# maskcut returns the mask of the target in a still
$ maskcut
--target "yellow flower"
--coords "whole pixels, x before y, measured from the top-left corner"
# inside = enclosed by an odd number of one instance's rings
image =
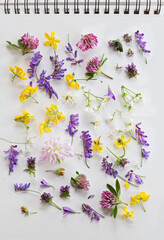
[[[17,77],[23,80],[26,80],[25,73],[22,68],[21,68],[17,66],[13,67],[15,68],[11,67],[10,67],[9,71],[10,70],[14,75],[12,78],[14,81],[15,77]]]
[[[45,38],[49,41],[44,42],[44,45],[47,46],[51,46],[55,49],[57,49],[57,44],[55,43],[60,43],[61,41],[57,39],[55,39],[55,33],[53,30],[49,36],[46,32],[45,34]]]
[[[47,125],[49,124],[49,120],[46,118],[44,123],[41,123],[40,126],[40,135],[42,136],[44,132],[50,132],[53,130]]]
[[[119,148],[126,148],[128,143],[129,143],[131,139],[130,138],[126,141],[125,142],[125,138],[122,134],[121,138],[118,138],[117,142],[114,142],[115,145]]]
[[[24,110],[22,111],[22,115],[17,115],[19,116],[16,115],[14,119],[16,122],[20,122],[24,124],[27,130],[30,128],[27,126],[29,124],[30,120],[31,117],[35,117],[33,116],[32,116],[27,112]]]
[[[78,88],[80,87],[79,83],[74,80],[75,76],[71,74],[67,74],[66,76],[66,80],[69,87],[70,86],[72,88],[80,89]]]
[[[21,92],[20,99],[20,101],[26,101],[27,98],[31,97],[37,102],[35,98],[31,96],[33,94],[38,91],[38,87],[36,87],[34,88],[29,85]]]
[[[130,185],[128,185],[130,184],[126,181],[124,185],[124,187],[128,189]]]
[[[101,152],[103,149],[102,145],[101,147],[102,143],[100,143],[100,138],[99,138],[95,140],[94,141],[94,145],[92,145],[93,152],[94,151],[96,151]]]
[[[64,119],[65,119],[65,116],[63,116],[63,113],[58,111],[57,105],[53,105],[53,103],[50,108],[48,107],[46,107],[47,112],[46,113],[49,120],[55,123],[56,123],[56,125],[58,124],[59,120]]]
[[[136,218],[133,216],[134,212],[135,211],[128,211],[128,207],[126,206],[124,206],[124,210],[121,210],[121,211],[126,218],[130,217],[131,218]]]
[[[137,195],[133,197],[131,195],[131,200],[130,205],[136,205],[134,204],[139,203],[140,199],[140,194]]]
[[[150,196],[151,195],[146,194],[148,193],[142,192],[140,194],[140,198],[141,198],[143,202],[147,201]]]

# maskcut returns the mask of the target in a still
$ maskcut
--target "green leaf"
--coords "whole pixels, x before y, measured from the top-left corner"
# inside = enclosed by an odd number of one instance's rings
[[[17,45],[16,44],[12,44],[10,41],[6,41],[10,46],[17,49],[21,49],[22,48]]]
[[[84,74],[87,76],[93,76],[95,74],[91,72],[88,72]]]
[[[115,186],[116,184],[116,189],[117,197],[119,197],[121,193],[120,183],[119,182],[117,178],[116,181]]]
[[[76,174],[79,175],[79,173],[80,172],[76,171]]]
[[[118,210],[118,208],[116,204],[113,210],[113,217],[116,218]]]
[[[19,39],[18,41],[18,45],[22,48],[23,48],[23,44],[21,43],[22,41],[22,39]]]
[[[107,187],[110,191],[111,192],[116,195],[117,195],[117,194],[114,188],[109,184],[106,185]]]

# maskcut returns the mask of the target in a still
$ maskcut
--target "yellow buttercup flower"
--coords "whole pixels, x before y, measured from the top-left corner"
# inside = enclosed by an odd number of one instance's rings
[[[92,146],[92,150],[95,151],[101,152],[103,149],[102,145],[101,147],[102,143],[100,143],[100,138],[99,138],[95,140],[94,139],[94,144]]]
[[[35,116],[31,116],[30,113],[29,113],[24,110],[22,111],[22,115],[16,115],[14,119],[16,122],[20,122],[24,124],[27,130],[30,128],[26,125],[28,125],[30,121],[30,117],[31,118]]]
[[[10,66],[10,69],[9,69],[13,74],[12,80],[13,79],[14,81],[15,77],[17,77],[23,80],[26,80],[25,73],[22,68],[21,68],[17,66],[14,67],[14,68]]]
[[[130,138],[126,141],[124,136],[122,134],[121,138],[118,138],[117,142],[114,142],[115,145],[119,148],[126,148],[128,143],[129,143],[131,139]]]
[[[49,41],[44,42],[44,45],[47,46],[51,46],[55,49],[57,49],[57,43],[60,43],[61,41],[57,39],[55,39],[55,33],[53,30],[49,36],[47,33],[44,34],[46,39]]]
[[[42,136],[44,132],[50,132],[53,130],[48,126],[50,121],[51,120],[49,120],[46,118],[44,123],[41,123],[40,126],[40,135]]]
[[[124,185],[124,187],[128,189],[130,185],[128,185],[130,184],[126,181]]]
[[[38,91],[38,87],[36,87],[34,88],[29,85],[21,92],[20,99],[20,101],[26,101],[27,98],[32,97],[38,104],[38,101],[31,95]]]
[[[48,107],[46,107],[47,112],[46,113],[49,120],[55,123],[56,123],[57,126],[58,122],[62,119],[65,119],[65,117],[61,111],[60,113],[57,107],[57,105],[53,105],[53,103],[50,108]]]
[[[66,76],[66,80],[69,87],[70,86],[72,88],[80,89],[78,88],[80,87],[79,83],[74,80],[75,76],[71,74],[67,74]]]
[[[124,206],[124,210],[121,210],[121,211],[126,218],[130,217],[131,218],[136,218],[133,216],[134,212],[135,211],[128,211],[128,207],[126,206]]]
[[[150,196],[151,195],[146,194],[148,193],[142,192],[140,194],[140,198],[141,198],[143,202],[147,201]]]

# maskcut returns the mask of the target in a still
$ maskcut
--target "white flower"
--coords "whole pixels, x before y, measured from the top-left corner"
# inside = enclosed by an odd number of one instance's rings
[[[62,98],[63,96],[63,103],[74,104],[78,102],[79,98],[79,97],[75,95],[63,94]]]
[[[93,112],[94,111],[92,105],[88,104],[87,106],[86,104],[85,111],[88,112]]]
[[[101,124],[100,121],[95,121],[90,123],[93,125],[94,129],[95,130],[99,130],[101,128]]]

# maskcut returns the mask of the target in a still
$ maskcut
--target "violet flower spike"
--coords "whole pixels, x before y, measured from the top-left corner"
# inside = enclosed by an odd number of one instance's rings
[[[70,119],[68,127],[65,131],[70,133],[68,134],[71,136],[72,136],[71,146],[73,143],[73,137],[75,134],[78,130],[79,129],[75,128],[79,126],[79,114],[74,114],[76,115],[72,114],[70,115]]]
[[[7,157],[9,161],[9,176],[10,174],[10,173],[14,171],[14,165],[16,166],[18,162],[18,158],[17,157],[19,154],[20,153],[16,150],[17,146],[18,145],[11,145],[9,149],[9,150],[3,152],[8,155],[7,156]]]
[[[25,183],[27,184],[19,183],[21,184],[16,183],[15,185],[14,183],[14,190],[17,192],[21,191],[25,192],[28,191],[40,194],[40,192],[33,190],[29,190],[30,186],[30,183]]]
[[[33,174],[34,178],[35,177],[35,173],[36,169],[35,170],[36,158],[35,157],[31,157],[27,159],[27,169],[23,170],[30,173],[28,174]]]
[[[30,62],[30,66],[29,64],[30,68],[26,71],[29,73],[30,73],[29,79],[30,77],[30,79],[35,76],[36,76],[36,77],[38,81],[37,72],[37,68],[40,63],[40,62],[42,59],[42,54],[41,56],[40,51],[39,51],[35,53],[34,54]]]
[[[127,73],[130,79],[131,78],[135,77],[136,78],[139,74],[137,70],[136,66],[133,62],[126,67],[125,68]]]
[[[135,173],[134,172],[133,170],[129,170],[125,176],[125,177],[129,179],[128,180],[130,183],[133,179],[133,175],[135,178],[135,182],[138,184],[143,184],[143,179],[141,179],[145,177],[146,176],[142,176]]]
[[[63,77],[64,79],[65,74],[64,74],[67,69],[63,68],[62,68],[64,64],[64,60],[59,61],[59,59],[58,54],[57,56],[55,52],[55,57],[50,56],[50,59],[51,61],[54,65],[54,70],[52,74],[51,75],[52,79],[61,80]]]
[[[66,58],[66,61],[70,61],[71,63],[71,65],[74,65],[79,64],[84,61],[82,60],[84,59],[78,59],[80,60],[75,59],[77,58],[77,51],[76,49],[74,53],[73,54],[73,49],[70,43],[68,41],[68,46],[65,46],[65,47],[67,51],[67,53],[71,54],[73,56],[71,57]]]
[[[105,170],[105,173],[110,175],[114,177],[115,179],[117,177],[118,171],[116,170],[112,167],[113,165],[113,163],[108,163],[107,161],[108,155],[105,159],[104,157],[102,161],[102,166]]]
[[[105,217],[96,211],[90,206],[87,204],[83,203],[82,206],[82,211],[86,213],[86,214],[92,218],[90,218],[92,222],[93,218],[94,219],[98,221],[100,220],[100,217],[105,218]]]
[[[90,168],[88,164],[87,163],[87,158],[91,158],[92,156],[92,139],[90,133],[89,135],[89,131],[82,131],[82,135],[80,137],[82,140],[84,153],[86,166],[89,168]]]
[[[53,198],[50,193],[48,193],[44,192],[41,196],[40,200],[41,200],[42,203],[50,204],[54,206],[60,210],[62,210],[62,208],[61,208],[56,204],[52,201]]]
[[[65,187],[63,186],[60,187],[60,197],[62,198],[66,198],[70,197],[70,191],[69,193],[70,186],[66,185]]]

